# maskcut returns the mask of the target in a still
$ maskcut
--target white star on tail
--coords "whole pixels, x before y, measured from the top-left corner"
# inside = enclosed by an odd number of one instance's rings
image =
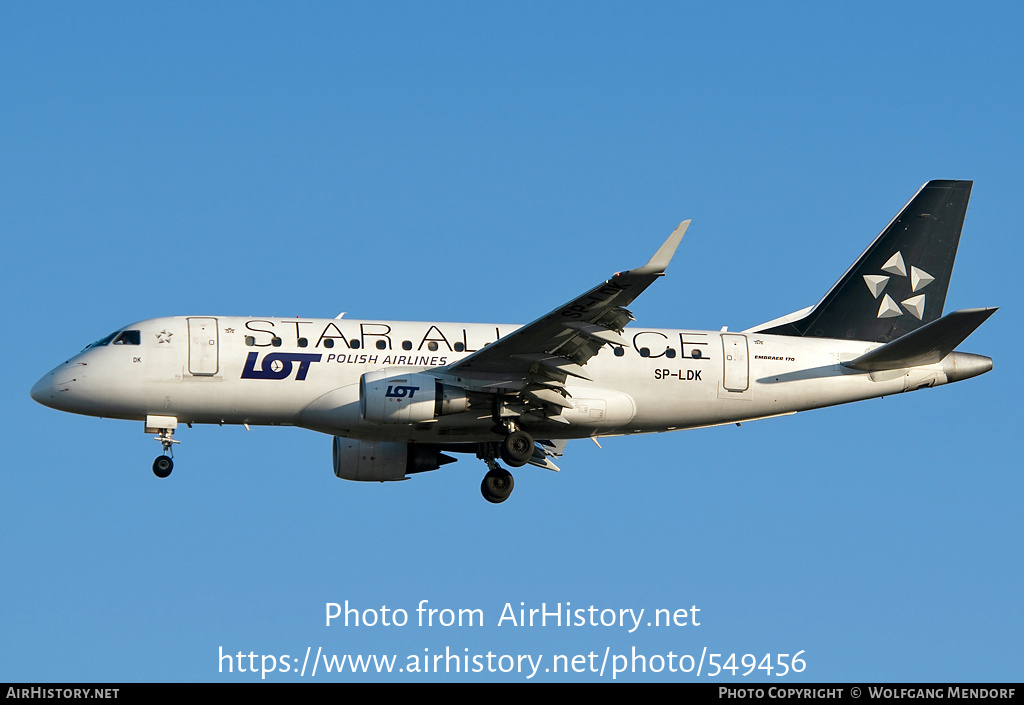
[[[914,316],[919,320],[923,320],[926,298],[924,294],[911,297],[901,302],[903,309],[886,293],[881,301],[877,315],[878,318],[890,318],[902,315],[906,312]],[[907,269],[901,252],[897,251],[893,256],[888,259],[881,269],[889,275],[903,277],[908,277]],[[934,281],[934,277],[917,267],[911,266],[909,275],[911,292],[916,293]],[[886,275],[864,275],[863,278],[873,298],[878,299],[883,293],[891,278]]]

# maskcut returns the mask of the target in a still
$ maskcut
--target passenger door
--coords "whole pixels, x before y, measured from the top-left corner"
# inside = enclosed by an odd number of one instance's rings
[[[211,376],[216,375],[219,369],[219,353],[217,318],[201,317],[188,318],[189,340],[189,373],[195,376]]]

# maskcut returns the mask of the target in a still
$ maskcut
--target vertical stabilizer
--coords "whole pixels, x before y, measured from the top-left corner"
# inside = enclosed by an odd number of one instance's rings
[[[941,317],[973,181],[936,180],[926,183],[880,234],[856,262],[815,307],[802,318],[770,327],[754,329],[767,334],[889,342]]]

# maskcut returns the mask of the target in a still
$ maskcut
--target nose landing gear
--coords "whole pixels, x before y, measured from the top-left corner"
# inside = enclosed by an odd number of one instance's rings
[[[165,455],[161,455],[154,460],[152,468],[155,475],[159,478],[165,478],[169,476],[173,468],[173,462],[172,458]]]
[[[147,416],[145,424],[145,432],[156,434],[156,439],[161,443],[163,450],[163,455],[159,456],[154,460],[152,468],[154,474],[159,478],[165,478],[169,476],[173,468],[173,444],[180,443],[172,437],[177,425],[176,417],[152,416]],[[171,456],[167,455],[171,451]]]

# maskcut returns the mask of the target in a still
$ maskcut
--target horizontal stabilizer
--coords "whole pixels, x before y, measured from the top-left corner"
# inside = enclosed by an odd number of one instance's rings
[[[843,363],[845,367],[870,372],[905,368],[936,363],[942,360],[997,310],[997,307],[956,311],[906,334],[849,362]]]

